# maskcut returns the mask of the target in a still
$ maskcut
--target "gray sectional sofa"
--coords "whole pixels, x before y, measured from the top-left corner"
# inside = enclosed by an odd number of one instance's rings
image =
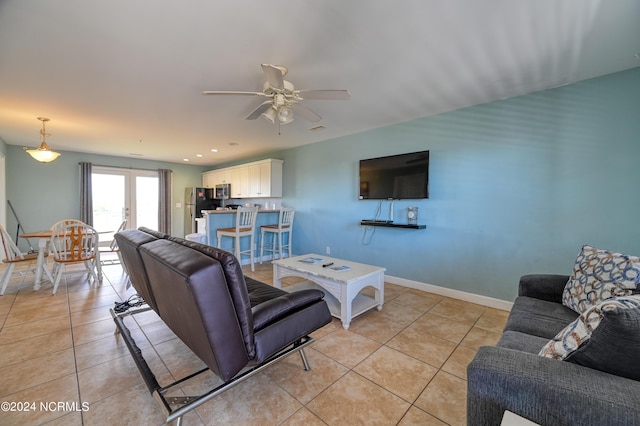
[[[540,425],[640,425],[640,316],[637,309],[626,312],[615,311],[606,314],[609,321],[598,327],[587,345],[582,345],[580,355],[560,361],[538,355],[542,348],[561,331],[578,318],[578,314],[562,304],[562,294],[570,276],[562,275],[526,275],[519,280],[519,295],[515,301],[501,339],[495,347],[481,347],[468,367],[467,425],[500,425],[505,409]],[[585,350],[590,357],[585,359]]]

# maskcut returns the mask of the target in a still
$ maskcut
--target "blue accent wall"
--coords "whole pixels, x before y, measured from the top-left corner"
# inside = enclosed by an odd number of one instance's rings
[[[517,282],[521,275],[531,273],[570,274],[576,256],[583,244],[640,256],[640,228],[638,224],[640,168],[640,67],[631,70],[562,87],[478,106],[284,151],[277,158],[284,159],[284,202],[297,207],[294,240],[294,253],[324,253],[327,246],[331,247],[331,256],[385,266],[389,275],[510,301],[517,295]],[[416,151],[430,149],[430,199],[395,201],[395,221],[406,221],[406,206],[419,206],[419,222],[428,225],[426,230],[378,228],[367,230],[359,225],[359,220],[374,217],[378,202],[357,200],[359,159]],[[387,218],[388,204],[385,200],[380,217]]]

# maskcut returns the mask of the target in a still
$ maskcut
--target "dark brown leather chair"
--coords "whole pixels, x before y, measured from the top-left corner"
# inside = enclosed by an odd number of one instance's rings
[[[151,392],[161,404],[168,422],[180,419],[182,415],[235,384],[280,359],[295,352],[300,352],[305,368],[309,368],[302,348],[314,341],[309,334],[331,321],[331,316],[321,290],[306,290],[289,293],[244,276],[238,261],[231,253],[212,247],[178,238],[156,235],[138,230],[126,230],[115,235],[134,287],[173,332],[217,375],[224,381],[223,385],[201,396],[184,399],[185,403],[175,407],[163,396],[176,383],[163,387],[159,386],[124,323],[123,317],[143,311],[139,310],[116,313],[113,309],[112,314]]]

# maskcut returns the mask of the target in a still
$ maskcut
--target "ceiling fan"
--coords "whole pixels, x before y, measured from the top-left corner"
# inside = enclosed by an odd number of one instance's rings
[[[312,123],[320,121],[322,117],[299,103],[305,99],[328,100],[348,100],[350,96],[349,90],[296,90],[292,83],[283,79],[289,70],[284,66],[280,65],[261,64],[265,79],[262,92],[226,91],[203,91],[202,95],[236,95],[259,96],[268,98],[245,118],[251,121],[262,116],[273,123],[277,121],[278,125],[291,123],[295,112]]]

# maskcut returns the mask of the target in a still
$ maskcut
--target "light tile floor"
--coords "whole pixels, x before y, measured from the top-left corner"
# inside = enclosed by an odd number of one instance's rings
[[[480,345],[494,345],[498,340],[509,313],[387,283],[385,287],[385,305],[381,311],[374,310],[355,318],[347,332],[337,319],[312,335],[317,340],[306,351],[312,370],[305,373],[298,356],[291,356],[221,395],[184,417],[185,425],[436,425],[466,425],[466,367]],[[104,267],[104,282],[99,286],[88,284],[82,275],[65,277],[56,296],[51,295],[51,286],[46,281],[38,293],[32,290],[33,275],[13,278],[5,295],[0,297],[0,401],[10,404],[8,412],[5,404],[0,412],[0,425],[99,425],[161,425],[164,420],[135,366],[121,338],[117,335],[108,308],[133,294],[132,289],[127,290],[121,268],[117,265]],[[127,324],[160,383],[167,384],[205,365],[151,312],[127,318]],[[186,394],[199,391],[220,381],[211,374],[181,389]],[[265,262],[253,273],[247,268],[245,274],[272,284],[271,265]]]

